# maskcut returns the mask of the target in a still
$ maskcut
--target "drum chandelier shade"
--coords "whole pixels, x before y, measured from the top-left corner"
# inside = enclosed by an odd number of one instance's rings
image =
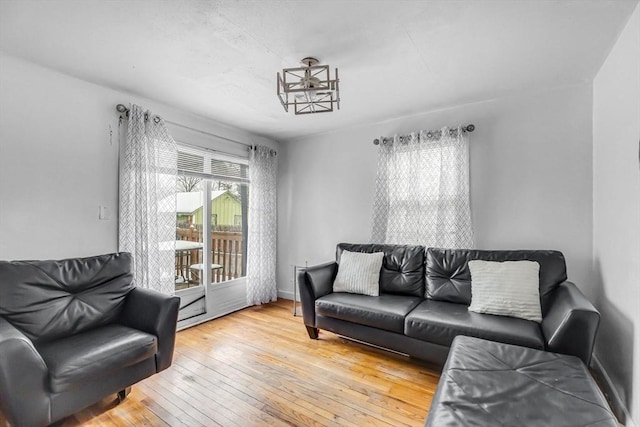
[[[286,113],[291,105],[296,115],[334,111],[334,104],[339,110],[339,89],[338,68],[335,69],[335,77],[331,79],[329,65],[319,65],[319,60],[313,57],[306,57],[301,60],[303,66],[295,68],[286,68],[282,70],[282,75],[277,72],[277,93]]]

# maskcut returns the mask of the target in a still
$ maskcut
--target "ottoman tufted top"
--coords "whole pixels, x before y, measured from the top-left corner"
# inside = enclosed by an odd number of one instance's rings
[[[558,354],[512,345],[463,336],[457,336],[453,343],[428,415],[426,426],[490,425],[517,426],[608,426],[617,427],[617,422],[604,397],[583,363],[577,357]]]

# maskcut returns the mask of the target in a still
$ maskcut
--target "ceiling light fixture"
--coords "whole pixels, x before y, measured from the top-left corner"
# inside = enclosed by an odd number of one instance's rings
[[[329,65],[319,65],[319,59],[312,57],[306,57],[301,60],[303,67],[283,69],[282,74],[277,73],[277,94],[284,108],[288,112],[290,106],[294,106],[295,115],[304,114],[310,114],[324,112],[330,112],[334,110],[334,103],[339,110],[339,89],[338,68],[335,69],[335,78],[331,80]]]

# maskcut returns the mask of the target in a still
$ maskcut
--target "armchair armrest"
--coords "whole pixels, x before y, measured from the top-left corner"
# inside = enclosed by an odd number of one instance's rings
[[[563,282],[552,294],[548,309],[542,320],[541,326],[548,351],[574,355],[582,359],[586,366],[590,364],[595,338],[599,323],[599,313],[591,303],[572,282]]]
[[[127,296],[124,308],[119,321],[124,325],[155,335],[158,340],[158,352],[156,356],[156,369],[158,373],[171,365],[174,351],[179,305],[180,301],[179,297],[167,295],[147,289],[135,288]]]
[[[315,312],[315,300],[320,297],[328,294],[333,291],[333,282],[337,273],[338,264],[334,262],[327,263],[307,268],[298,272],[297,280],[299,285],[300,297],[302,305],[303,319],[306,326],[315,328],[316,321]]]
[[[28,338],[1,316],[0,318],[0,408],[13,426],[37,426],[50,424],[50,398],[47,390],[48,368],[33,344]]]

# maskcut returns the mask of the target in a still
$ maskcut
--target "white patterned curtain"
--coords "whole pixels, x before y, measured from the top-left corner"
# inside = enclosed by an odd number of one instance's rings
[[[277,163],[275,150],[262,146],[257,146],[250,152],[249,163],[249,176],[250,182],[248,212],[247,272],[247,305],[255,305],[275,301],[277,297],[276,274],[276,244],[277,222],[276,199],[276,183]]]
[[[168,294],[174,293],[175,281],[176,190],[177,168],[177,150],[175,142],[168,132],[163,119],[133,104],[128,112],[126,141],[121,145],[120,173],[119,250],[132,253],[133,258],[134,278],[136,286],[151,289]]]
[[[392,142],[382,143],[379,147],[372,231],[372,242],[378,243],[423,245],[429,247],[462,248],[473,248],[469,195],[469,159],[468,136],[461,128],[451,129],[445,127],[438,131],[420,131],[401,137],[396,135]]]

